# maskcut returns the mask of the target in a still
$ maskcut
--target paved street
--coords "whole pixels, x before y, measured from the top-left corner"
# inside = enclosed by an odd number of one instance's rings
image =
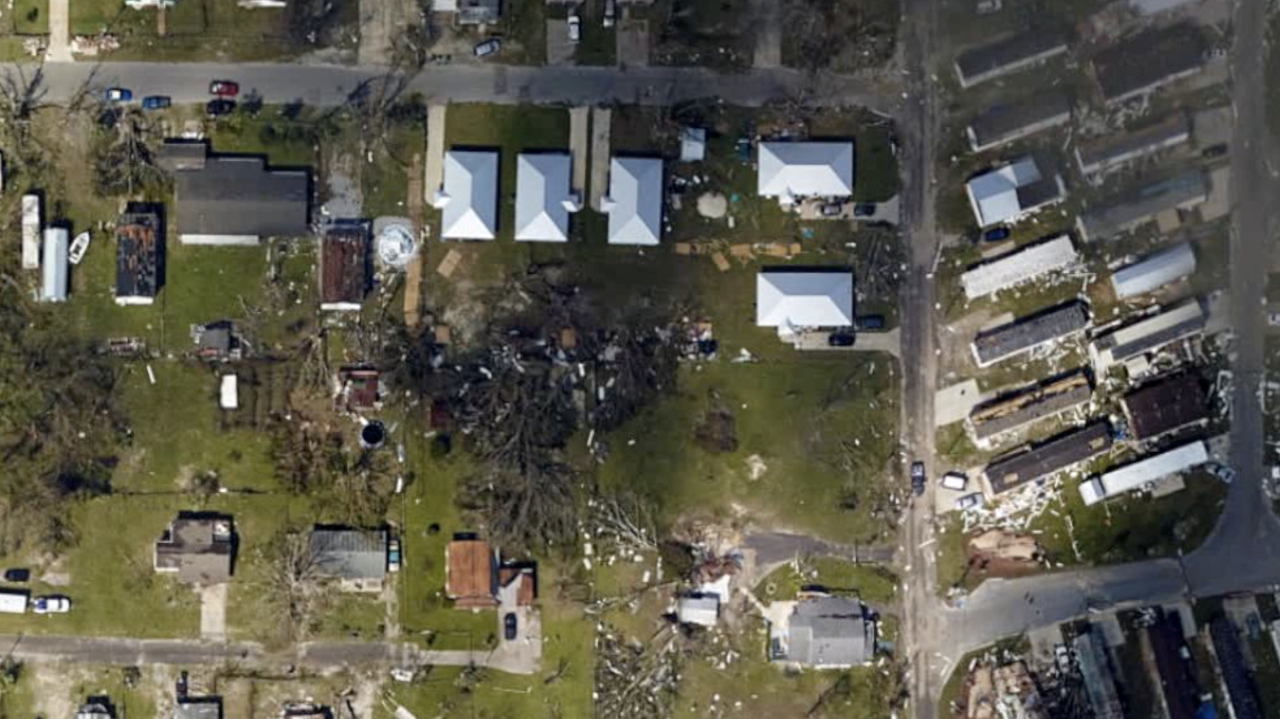
[[[576,67],[470,66],[429,66],[408,80],[407,91],[421,93],[430,101],[559,104],[583,105],[614,104],[666,105],[694,99],[718,98],[727,103],[752,106],[804,96],[810,103],[860,105],[888,114],[896,110],[899,98],[893,89],[848,76],[820,75],[811,80],[805,73],[780,67],[723,75],[703,68],[651,67],[623,69],[604,67]],[[325,107],[344,103],[362,84],[386,77],[376,68],[308,64],[100,63],[49,63],[43,66],[48,101],[61,102],[70,99],[85,86],[98,89],[114,86],[129,87],[138,98],[148,95],[169,95],[176,104],[209,100],[208,85],[212,79],[231,79],[240,82],[242,93],[257,91],[269,103],[301,102]],[[3,65],[9,73],[20,67],[29,77],[36,69],[35,65]]]
[[[275,669],[290,664],[319,669],[358,665],[365,668],[411,665],[484,666],[515,674],[532,674],[538,665],[517,647],[487,651],[428,651],[413,645],[390,642],[313,642],[300,645],[296,653],[267,653],[260,644],[239,642],[227,643],[203,642],[192,640],[142,640],[118,637],[81,637],[46,635],[0,635],[0,651],[16,659],[33,661],[52,660],[121,666],[154,665],[208,665],[234,663],[244,668],[269,667]]]

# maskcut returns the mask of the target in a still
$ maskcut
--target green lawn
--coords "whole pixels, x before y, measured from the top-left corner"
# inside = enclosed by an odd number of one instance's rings
[[[896,595],[897,579],[889,570],[877,565],[858,564],[830,557],[819,557],[803,564],[804,573],[798,573],[793,566],[780,567],[756,584],[756,594],[762,601],[779,600],[788,600],[795,597],[800,590],[809,586],[821,587],[833,593],[854,595],[863,601],[881,608],[893,601]]]
[[[20,35],[44,35],[49,33],[48,21],[48,6],[49,0],[13,0],[10,13],[13,25],[13,33]]]
[[[886,495],[892,485],[896,446],[897,382],[888,376],[888,362],[866,354],[850,358],[808,357],[798,354],[789,363],[731,364],[717,363],[681,373],[679,392],[658,402],[608,437],[611,458],[600,469],[601,484],[608,488],[636,490],[655,499],[669,520],[686,513],[724,516],[745,510],[764,522],[815,533],[831,539],[873,541],[891,531],[886,518],[874,519],[875,514],[890,511]],[[738,447],[733,451],[713,455],[694,443],[694,432],[703,415],[714,404],[728,408],[734,414]],[[759,479],[750,478],[749,458],[758,455],[768,468]],[[860,446],[847,448],[851,471],[844,473],[841,443],[856,441]]]

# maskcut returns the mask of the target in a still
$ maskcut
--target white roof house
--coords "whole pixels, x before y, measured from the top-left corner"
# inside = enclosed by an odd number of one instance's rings
[[[66,228],[51,227],[44,230],[42,266],[42,283],[39,296],[41,302],[61,302],[67,300],[69,265],[69,238]]]
[[[1148,256],[1137,262],[1121,268],[1112,275],[1112,283],[1118,298],[1129,298],[1150,292],[1194,273],[1196,269],[1196,258],[1190,243],[1183,243]]]
[[[758,195],[765,197],[777,197],[782,204],[793,204],[797,198],[812,197],[847,197],[852,195],[854,181],[853,166],[854,150],[852,142],[762,142],[759,146],[758,181]]]
[[[441,238],[448,239],[494,240],[496,231],[497,216],[498,153],[487,151],[450,151],[445,154],[443,188],[435,193],[432,204],[443,212]]]
[[[1078,261],[1078,255],[1069,237],[1062,235],[1047,241],[1025,246],[969,270],[962,275],[961,279],[968,299],[974,299],[1022,284],[1042,275],[1069,268]]]
[[[1080,490],[1083,501],[1088,505],[1138,489],[1149,483],[1203,464],[1209,460],[1205,442],[1197,440],[1110,471],[1081,485]]]
[[[611,162],[609,195],[601,201],[601,209],[608,214],[608,243],[615,245],[643,245],[650,246],[659,244],[662,226],[663,178],[663,165],[660,159],[632,157],[614,157]]]
[[[568,238],[569,214],[580,209],[579,199],[570,189],[571,157],[566,153],[531,154],[520,153],[517,162],[517,183],[515,221],[515,240],[522,241],[567,242]]]
[[[676,613],[678,621],[683,624],[692,624],[709,627],[713,627],[717,624],[720,599],[714,595],[706,595],[695,594],[680,596],[677,600]]]
[[[219,405],[221,409],[233,410],[238,408],[238,379],[237,375],[232,374],[222,375],[220,382],[219,397]]]
[[[40,196],[33,194],[28,194],[21,197],[22,215],[21,225],[22,235],[21,268],[26,269],[37,269],[40,263],[41,227],[41,207]]]
[[[1046,206],[1062,201],[1065,196],[1065,187],[1060,176],[1045,177],[1033,157],[1024,157],[1012,163],[989,171],[973,178],[966,183],[966,190],[972,209],[980,227],[987,227],[1002,223],[1013,223]]]
[[[809,272],[764,270],[757,274],[757,327],[777,327],[779,336],[786,338],[799,328],[812,327],[845,327],[853,324],[853,274],[847,271],[821,271]]]

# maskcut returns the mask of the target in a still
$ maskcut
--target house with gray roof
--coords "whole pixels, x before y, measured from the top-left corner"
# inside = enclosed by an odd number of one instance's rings
[[[515,220],[515,241],[568,242],[569,214],[578,211],[581,206],[579,197],[569,189],[572,161],[569,153],[519,153],[517,160],[517,182]]]
[[[175,706],[173,715],[174,719],[222,719],[222,697],[207,697],[181,697]]]
[[[797,664],[818,669],[843,669],[870,663],[875,655],[877,636],[877,623],[866,607],[857,599],[819,594],[805,594],[795,605],[784,626],[770,625],[770,659],[774,661]]]
[[[387,571],[388,536],[386,530],[363,530],[344,528],[316,528],[310,533],[309,544],[311,553],[319,574],[338,580],[341,587],[349,591],[381,591]]]
[[[1086,306],[1078,301],[1072,301],[1039,312],[1030,316],[1016,319],[1012,322],[980,333],[975,337],[972,348],[977,365],[983,368],[1033,350],[1043,345],[1070,337],[1082,332],[1088,327],[1090,319]]]
[[[1160,122],[1137,129],[1119,133],[1109,133],[1100,138],[1082,143],[1076,146],[1074,153],[1081,171],[1092,183],[1097,184],[1109,173],[1126,165],[1187,142],[1191,140],[1190,125],[1185,115],[1179,113]]]
[[[172,574],[181,582],[200,585],[227,583],[231,576],[236,543],[231,516],[196,512],[182,512],[167,528],[154,546],[154,567],[157,572]]]
[[[173,177],[177,235],[182,244],[219,245],[256,245],[263,237],[299,237],[311,234],[310,217],[310,176],[307,170],[269,168],[262,156],[211,154],[208,144],[169,140],[157,152],[157,165],[170,171]]]
[[[1038,30],[1030,30],[1020,34],[1008,37],[980,46],[972,48],[960,54],[955,61],[955,68],[962,87],[969,88],[980,83],[1013,73],[1067,52],[1068,48],[1063,34]]]
[[[1145,185],[1110,202],[1077,216],[1076,226],[1081,239],[1088,241],[1113,238],[1132,231],[1169,213],[1174,213],[1175,227],[1178,212],[1187,211],[1207,201],[1209,194],[1209,183],[1202,170],[1193,168],[1170,178]]]
[[[1070,98],[1065,92],[1054,90],[1037,94],[1024,100],[994,105],[976,118],[966,129],[966,134],[973,151],[980,152],[996,148],[1043,131],[1066,124],[1071,118],[1072,108]]]
[[[601,210],[608,214],[607,242],[611,245],[630,245],[653,246],[659,244],[663,223],[663,163],[661,159],[638,157],[615,157],[611,160],[608,196],[601,200]]]
[[[1208,47],[1204,34],[1191,23],[1180,23],[1173,26],[1148,30],[1122,41],[1116,45],[1098,53],[1092,62],[1096,78],[1106,102],[1112,104],[1149,94],[1162,86],[1197,73],[1201,70]]]

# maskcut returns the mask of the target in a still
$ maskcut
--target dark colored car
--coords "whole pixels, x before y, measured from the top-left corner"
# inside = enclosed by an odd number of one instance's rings
[[[209,93],[221,97],[235,97],[239,92],[239,86],[237,82],[226,80],[216,80],[210,83]]]
[[[510,641],[515,640],[517,635],[517,628],[518,624],[516,614],[512,613],[507,613],[504,618],[504,636],[505,640]]]
[[[855,318],[854,323],[854,328],[859,331],[877,331],[885,329],[885,318],[881,315],[863,315]]]
[[[845,332],[838,332],[828,335],[828,345],[834,347],[848,347],[853,345],[856,339],[854,334]]]
[[[23,568],[12,568],[4,571],[3,576],[4,581],[15,583],[24,583],[30,581],[30,570]]]
[[[924,495],[926,484],[925,467],[923,462],[917,461],[912,463],[911,470],[912,492],[917,496]]]
[[[876,213],[877,205],[874,203],[857,203],[854,207],[854,217],[868,217],[872,216]]]
[[[985,231],[982,236],[983,241],[988,242],[998,242],[1008,239],[1011,233],[1008,227],[997,227],[992,229]]]
[[[144,110],[155,110],[166,109],[171,106],[171,98],[167,96],[162,96],[156,95],[144,97],[141,104]]]
[[[207,112],[210,117],[217,117],[227,115],[233,112],[236,106],[236,102],[226,99],[217,99],[210,101],[207,105]]]
[[[1209,159],[1220,157],[1226,155],[1229,149],[1227,144],[1223,143],[1205,148],[1202,152],[1202,157]]]

